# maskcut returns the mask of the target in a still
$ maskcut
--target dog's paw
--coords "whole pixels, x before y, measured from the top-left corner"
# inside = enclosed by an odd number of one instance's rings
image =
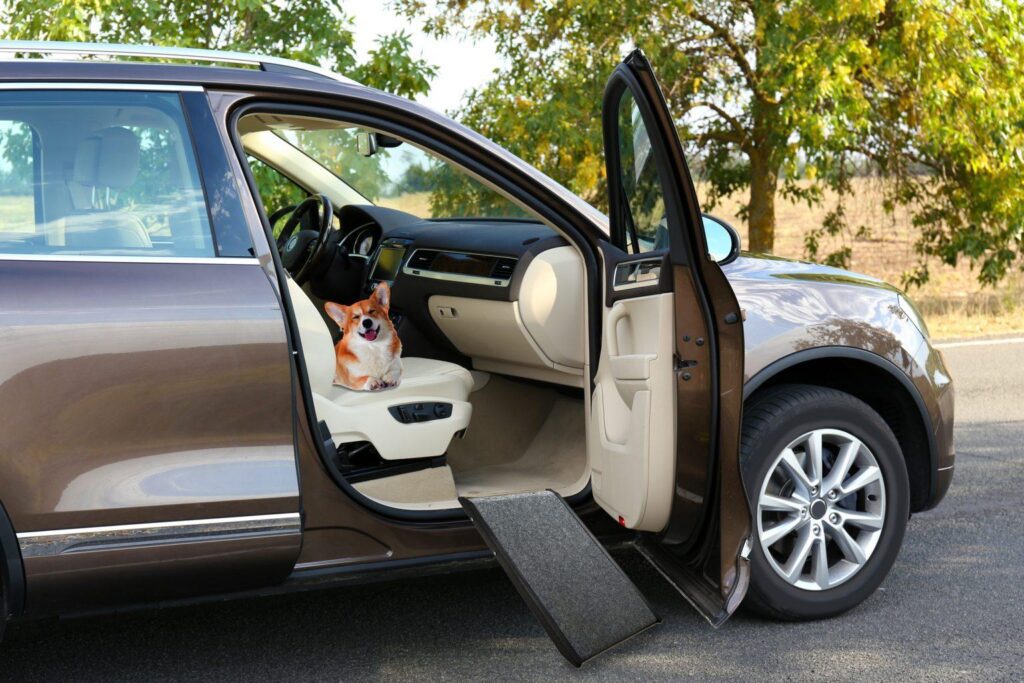
[[[382,380],[378,378],[368,378],[361,388],[365,391],[377,391],[384,388],[384,384]]]
[[[398,381],[385,378],[369,378],[364,385],[362,389],[369,391],[377,391],[384,390],[396,387],[399,383]]]

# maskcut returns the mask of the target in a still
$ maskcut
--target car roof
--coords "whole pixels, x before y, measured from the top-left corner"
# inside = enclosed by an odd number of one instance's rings
[[[2,60],[12,65],[24,61],[23,56],[47,55],[66,58],[72,55],[79,60],[102,56],[116,60],[129,61],[141,59],[154,59],[173,62],[190,62],[199,64],[242,65],[270,72],[281,72],[321,77],[329,80],[358,85],[346,76],[310,63],[280,57],[232,51],[171,46],[57,41],[0,40],[0,55],[9,55]]]
[[[271,89],[336,91],[340,94],[384,94],[359,84],[345,76],[312,64],[278,57],[227,51],[160,46],[48,41],[9,41],[0,41],[0,83],[22,82],[51,83],[61,82],[178,84],[196,86],[264,90]],[[139,59],[159,59],[160,63],[133,61]],[[49,59],[40,59],[37,55],[51,55]],[[96,56],[107,60],[94,60]]]
[[[312,86],[322,90],[367,91],[372,89],[351,81],[334,80],[318,74],[285,67],[249,68],[133,62],[69,61],[53,59],[20,59],[3,62],[4,67],[0,72],[0,82],[69,82],[152,83],[194,85],[210,87],[234,87],[250,89],[308,89]]]

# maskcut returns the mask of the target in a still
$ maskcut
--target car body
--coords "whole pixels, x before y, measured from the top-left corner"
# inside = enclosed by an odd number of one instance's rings
[[[0,539],[6,560],[3,593],[11,618],[73,613],[229,594],[238,595],[473,566],[492,555],[461,509],[427,500],[391,505],[373,482],[445,469],[433,450],[415,463],[388,449],[401,420],[363,431],[348,451],[329,419],[313,376],[315,362],[287,259],[322,253],[318,245],[359,220],[374,224],[373,252],[349,257],[361,267],[360,293],[388,244],[405,245],[391,284],[404,347],[426,349],[446,384],[441,395],[458,413],[467,396],[451,399],[461,378],[514,376],[506,390],[600,414],[594,397],[609,344],[599,325],[582,322],[579,359],[554,360],[566,336],[533,329],[543,360],[487,356],[489,324],[458,330],[445,313],[490,309],[529,317],[528,305],[514,300],[533,261],[564,273],[551,253],[571,247],[579,253],[564,267],[587,276],[570,288],[580,321],[601,321],[635,287],[677,294],[657,305],[675,307],[676,353],[635,354],[660,365],[676,414],[654,421],[674,439],[666,477],[676,480],[654,522],[652,501],[635,521],[607,482],[590,481],[589,471],[565,485],[565,497],[594,533],[609,544],[641,540],[665,562],[689,568],[678,582],[686,592],[705,586],[704,613],[718,622],[733,611],[746,593],[754,500],[744,491],[739,458],[743,406],[770,390],[792,385],[825,387],[855,397],[883,417],[905,458],[910,511],[924,511],[941,501],[953,475],[953,385],[920,317],[899,290],[874,279],[823,266],[749,254],[694,259],[707,242],[694,230],[678,265],[675,251],[611,252],[617,223],[475,132],[412,102],[277,60],[250,58],[260,69],[155,64],[17,60],[0,75],[0,120],[18,121],[19,111],[34,112],[36,226],[60,223],[59,243],[40,227],[0,245]],[[312,203],[348,192],[312,165],[289,167],[287,149],[274,158],[274,125],[314,137],[334,111],[349,125],[371,125],[383,147],[393,135],[438,154],[531,211],[532,219],[424,220],[380,207],[339,205],[320,215],[320,233],[297,217],[290,240],[275,246],[272,222],[246,158],[262,154],[303,178]],[[190,197],[199,219],[177,210],[148,238],[117,207],[117,194],[136,181],[124,178],[125,154],[141,165],[167,145],[178,145],[175,197]],[[509,256],[514,268],[499,289],[467,278],[436,278],[408,270],[417,250],[471,257]],[[237,55],[87,45],[81,50],[233,62]],[[117,128],[138,131],[158,120],[166,133],[159,143],[126,143]],[[350,272],[332,259],[311,286],[334,294],[347,286],[326,280]],[[351,466],[366,441],[379,450],[371,468],[339,471],[334,451]],[[611,371],[607,382],[640,382],[633,365]],[[609,276],[634,278],[601,290],[603,259]],[[81,107],[76,126],[61,118],[61,108]],[[364,398],[345,395],[335,402],[347,410]],[[69,46],[37,45],[38,51],[69,52]],[[480,315],[502,333],[508,321]],[[701,296],[679,296],[689,286]]]

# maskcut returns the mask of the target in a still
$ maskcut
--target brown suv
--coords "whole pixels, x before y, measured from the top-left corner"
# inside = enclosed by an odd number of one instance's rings
[[[880,584],[898,553],[909,514],[934,507],[950,485],[954,460],[952,383],[919,315],[897,288],[834,268],[739,253],[738,237],[726,224],[701,214],[682,150],[649,63],[635,52],[611,76],[603,103],[610,214],[608,218],[492,142],[423,107],[298,63],[232,53],[52,43],[4,43],[2,52],[107,55],[115,60],[9,60],[0,76],[0,510],[5,614],[19,618],[453,569],[496,556],[565,655],[577,663],[657,620],[600,544],[634,545],[716,625],[741,604],[787,620],[831,616],[858,604]],[[401,383],[375,391],[356,391],[334,383],[339,329],[324,304],[364,301],[380,282],[390,285],[390,300],[377,302],[402,339]],[[239,69],[166,62],[236,63]],[[165,63],[116,60],[152,56]]]

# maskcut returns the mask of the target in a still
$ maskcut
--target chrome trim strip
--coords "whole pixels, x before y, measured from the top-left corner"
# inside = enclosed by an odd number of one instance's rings
[[[101,91],[131,91],[174,92],[204,92],[203,87],[192,85],[160,84],[118,83],[92,82],[88,83],[78,82],[2,82],[0,86],[0,90],[8,91],[13,90],[78,90]],[[9,63],[17,60],[0,59],[0,64]]]
[[[618,285],[613,285],[613,291],[617,292],[634,289],[644,288],[648,288],[656,286],[659,284],[659,279],[653,279],[649,281],[643,281]]]
[[[189,48],[143,45],[110,44],[79,42],[53,41],[9,40],[0,42],[0,53],[26,53],[151,58],[253,66],[262,67],[267,64],[291,68],[345,83],[359,85],[358,83],[346,77],[315,65],[290,59],[239,52]]]
[[[497,287],[508,287],[510,281],[504,281],[480,277],[457,274],[439,273],[434,271],[424,270],[415,270],[408,267],[403,267],[402,273],[414,276],[442,280]]]
[[[229,540],[301,533],[301,518],[299,512],[262,515],[163,522],[27,532],[18,533],[17,537],[23,558],[59,556],[72,553],[116,549],[138,549],[159,545],[220,540]]]
[[[259,259],[252,257],[196,257],[148,256],[96,255],[40,254],[8,254],[0,253],[0,261],[74,262],[91,263],[138,263],[193,264],[239,265],[260,265]]]
[[[439,272],[425,269],[414,269],[408,265],[419,251],[431,251],[439,253],[450,253],[489,257],[497,259],[509,259],[515,261],[517,268],[520,259],[512,256],[457,250],[428,248],[417,248],[407,257],[401,271],[409,275],[434,279],[497,287],[508,287],[512,279],[511,275],[506,281],[496,278]]]

